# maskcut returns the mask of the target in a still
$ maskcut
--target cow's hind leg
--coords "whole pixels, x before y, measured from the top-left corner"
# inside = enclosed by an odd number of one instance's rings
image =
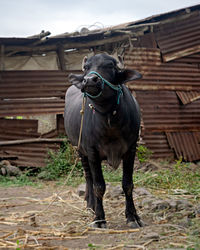
[[[126,202],[126,207],[125,214],[127,219],[127,223],[130,227],[135,228],[143,226],[143,224],[140,219],[140,218],[137,213],[136,210],[133,200],[132,194],[133,188],[133,168],[135,156],[136,149],[134,148],[133,148],[126,153],[123,158],[123,175],[122,186],[125,194]]]
[[[93,186],[93,181],[92,176],[89,165],[88,160],[88,158],[86,156],[80,155],[81,156],[81,160],[84,171],[86,182],[85,201],[86,199],[87,203],[87,208],[92,209],[92,211],[95,211],[95,202]]]

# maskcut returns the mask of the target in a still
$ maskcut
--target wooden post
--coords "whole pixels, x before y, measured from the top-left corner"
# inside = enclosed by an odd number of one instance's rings
[[[1,48],[1,54],[0,69],[1,71],[5,70],[5,47],[2,43]]]
[[[64,48],[62,44],[59,44],[57,49],[57,53],[59,61],[59,66],[60,70],[65,71],[66,71],[66,67],[64,55]]]

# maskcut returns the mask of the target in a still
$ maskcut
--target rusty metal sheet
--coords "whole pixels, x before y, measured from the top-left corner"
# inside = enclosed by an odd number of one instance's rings
[[[0,141],[14,140],[18,139],[29,138],[33,138],[38,137],[41,135],[37,133],[38,127],[38,122],[37,120],[19,119],[6,119],[0,118]]]
[[[200,91],[187,91],[189,92],[183,91],[176,91],[176,93],[179,98],[184,105],[190,103],[199,99],[200,99]]]
[[[21,144],[8,145],[0,146],[0,159],[7,159],[13,163],[14,165],[26,167],[26,166],[35,167],[44,167],[46,164],[46,160],[48,156],[48,150],[56,150],[60,148],[60,142],[45,142],[25,143],[21,142]],[[27,139],[31,139],[40,138],[42,135],[37,132],[38,128],[38,120],[30,120],[24,119],[20,120],[14,119],[4,119],[0,118],[0,141],[3,142],[8,142],[6,141],[21,139],[19,140]],[[44,137],[47,137],[45,138],[56,137],[59,135],[57,129],[54,134],[50,133]]]
[[[36,133],[37,131],[38,126],[38,122],[37,120],[23,119],[8,119],[0,118],[0,132],[3,129],[18,131],[21,131],[31,133]]]
[[[48,154],[49,150],[54,150],[54,151],[59,149],[60,145],[59,143],[48,143],[44,142],[46,143],[35,143],[15,145],[3,146],[0,147],[0,158],[5,159],[9,159],[10,162],[14,165],[26,167],[28,166],[31,167],[42,167],[46,166],[46,161],[48,157]]]
[[[166,132],[167,138],[171,148],[175,151],[176,157],[178,158],[182,157],[185,161],[193,161],[200,160],[200,132],[194,132],[189,131],[185,132]]]
[[[31,99],[17,99],[11,100],[13,99],[7,100],[0,100],[0,117],[11,116],[23,115],[38,114],[44,114],[53,113],[60,114],[64,113],[64,97],[63,99],[59,98],[43,98],[37,99],[39,98],[35,98]]]
[[[186,130],[195,131],[200,131],[200,99],[194,102],[184,106],[180,105],[178,97],[174,91],[136,91],[136,96],[141,108],[145,129],[149,131],[188,131]]]
[[[25,98],[34,98],[57,97],[63,97],[65,94],[68,85],[67,80],[67,74],[61,71],[4,71],[0,73],[0,86],[1,90],[0,95],[1,99],[11,99],[18,98],[16,99]]]
[[[142,79],[128,83],[128,87],[132,90],[167,90],[190,91],[199,91],[200,87],[200,71],[198,63],[192,63],[190,64],[186,62],[176,61],[165,63],[161,62],[160,49],[135,48],[131,51],[127,50],[124,58],[126,67],[135,69],[142,73]]]
[[[200,32],[199,28],[200,24],[200,16],[198,11],[196,12],[195,12],[187,18],[182,20],[179,20],[175,22],[163,24],[160,24],[155,32],[155,36],[159,47],[162,53],[164,61],[169,61],[174,60],[181,57],[196,53],[200,51]]]
[[[153,132],[144,130],[144,136],[142,137],[145,142],[145,146],[147,146],[152,152],[153,153],[152,158],[165,158],[172,159],[174,158],[174,154],[172,149],[170,147],[165,134],[164,132]]]
[[[69,85],[67,78],[69,72],[55,71],[2,71],[0,74],[0,117],[22,115],[32,114],[53,113],[63,113],[64,109],[64,101],[65,93]]]

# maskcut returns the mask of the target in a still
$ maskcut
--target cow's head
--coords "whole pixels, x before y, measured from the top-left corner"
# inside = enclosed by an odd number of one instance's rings
[[[98,96],[102,92],[104,88],[107,89],[109,88],[109,85],[103,83],[104,79],[112,85],[110,86],[118,86],[122,84],[142,77],[140,73],[135,70],[125,69],[120,69],[118,66],[117,60],[110,56],[106,54],[98,54],[89,58],[85,57],[83,60],[82,69],[83,67],[83,74],[80,75],[70,74],[69,78],[70,82],[82,91],[89,94],[89,96]]]

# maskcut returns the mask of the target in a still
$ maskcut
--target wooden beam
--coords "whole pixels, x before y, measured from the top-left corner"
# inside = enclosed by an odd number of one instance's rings
[[[1,54],[0,69],[1,71],[5,70],[5,47],[2,43],[1,48]]]
[[[62,142],[67,142],[68,140],[64,138],[57,139],[41,138],[35,138],[33,139],[28,139],[16,140],[6,141],[2,141],[0,142],[0,146],[13,145],[28,143],[46,142],[48,143],[49,142],[61,143]]]
[[[177,59],[180,58],[191,55],[192,54],[194,54],[200,52],[200,45],[197,45],[189,48],[187,48],[183,50],[178,51],[171,53],[170,53],[163,55],[163,61],[166,62],[172,61]]]
[[[111,43],[123,41],[127,40],[130,36],[126,34],[126,35],[117,36],[113,37],[105,37],[105,38],[100,40],[96,39],[95,39],[92,41],[81,41],[80,37],[78,41],[71,42],[71,39],[63,39],[63,47],[65,50],[68,49],[76,49],[90,48],[92,47],[104,45],[106,43]],[[9,53],[13,51],[22,52],[39,52],[55,51],[58,49],[57,48],[56,41],[54,45],[50,45],[32,46],[6,46],[5,52]],[[51,40],[50,38],[49,41]],[[59,38],[58,41],[60,40]]]
[[[58,57],[59,61],[59,69],[63,71],[64,71],[68,70],[66,69],[66,65],[64,53],[64,49],[62,44],[59,44],[56,52],[57,52]]]

